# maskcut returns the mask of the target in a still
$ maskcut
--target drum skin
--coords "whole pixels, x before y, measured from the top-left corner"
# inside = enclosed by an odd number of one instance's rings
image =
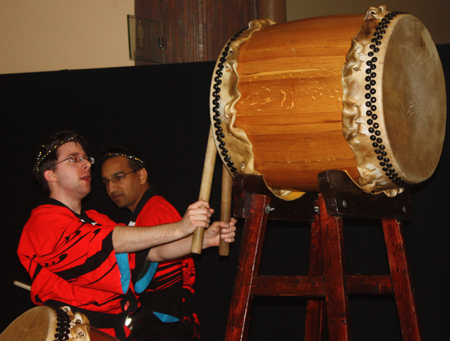
[[[299,20],[278,25],[268,20],[253,20],[248,29],[235,35],[224,48],[216,66],[211,87],[211,120],[219,154],[231,173],[256,174],[263,176],[269,188],[277,195],[287,201],[297,198],[307,191],[318,191],[317,174],[330,169],[343,170],[367,193],[383,192],[393,197],[405,187],[425,180],[430,177],[437,165],[443,144],[446,110],[445,87],[442,68],[436,49],[428,32],[421,22],[409,14],[396,14],[390,21],[384,37],[376,36],[378,61],[373,63],[375,70],[366,65],[378,24],[390,13],[383,6],[369,9],[365,15],[341,15]],[[366,72],[377,73],[376,84],[366,91]],[[377,106],[375,117],[367,117],[366,102]],[[372,135],[377,139],[382,139],[380,152],[375,146]],[[378,152],[386,155],[380,161]],[[421,87],[428,87],[423,96]],[[405,47],[404,38],[410,41]],[[402,60],[405,55],[412,60]]]

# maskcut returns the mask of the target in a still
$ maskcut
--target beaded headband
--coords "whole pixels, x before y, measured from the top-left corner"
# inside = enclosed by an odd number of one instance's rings
[[[121,153],[108,153],[107,152],[106,157],[110,157],[119,156],[124,157],[137,162],[144,168],[145,166],[144,161],[132,155],[129,155]]]
[[[39,150],[33,170],[35,177],[39,179],[40,171],[40,166],[43,161],[53,152],[57,150],[59,147],[68,142],[74,142],[74,137],[70,137],[66,139],[57,144],[48,150],[47,149],[44,145],[41,146],[41,150]]]

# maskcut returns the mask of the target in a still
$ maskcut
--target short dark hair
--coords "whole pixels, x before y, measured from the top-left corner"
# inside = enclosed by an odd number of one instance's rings
[[[85,138],[81,135],[73,131],[61,131],[48,138],[42,141],[42,142],[37,149],[33,171],[34,176],[37,178],[45,193],[48,196],[50,192],[48,184],[44,176],[45,171],[50,169],[55,170],[54,165],[58,158],[58,151],[59,147],[68,142],[75,142],[80,144],[87,154],[88,144]]]
[[[101,160],[102,164],[108,159],[120,156],[127,158],[130,168],[134,171],[138,171],[146,167],[144,161],[141,159],[139,150],[133,147],[129,146],[108,146],[110,147],[103,148],[101,154]]]

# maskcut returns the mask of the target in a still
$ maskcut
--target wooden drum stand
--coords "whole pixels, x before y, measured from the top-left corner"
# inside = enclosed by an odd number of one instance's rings
[[[410,192],[407,191],[391,199],[382,194],[378,195],[366,194],[352,182],[344,172],[331,170],[318,175],[320,193],[307,193],[295,201],[284,201],[274,196],[266,187],[261,177],[238,175],[233,180],[234,210],[235,217],[246,218],[242,239],[241,249],[225,337],[225,341],[246,340],[249,326],[253,296],[299,296],[307,298],[305,336],[305,340],[323,340],[325,323],[327,323],[329,340],[350,340],[348,293],[376,295],[394,294],[398,312],[403,340],[421,340],[420,336],[413,292],[399,219],[410,219]],[[267,219],[306,221],[312,221],[311,234],[311,244],[308,276],[268,276],[258,275]],[[390,270],[390,275],[346,275],[344,263],[343,216],[381,219]]]

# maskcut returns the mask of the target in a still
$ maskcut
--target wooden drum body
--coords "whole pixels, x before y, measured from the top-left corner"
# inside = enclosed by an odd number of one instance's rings
[[[289,200],[297,198],[307,191],[318,191],[317,174],[330,169],[344,170],[366,192],[384,192],[392,197],[409,185],[420,183],[430,177],[436,168],[441,153],[445,131],[446,103],[443,71],[436,48],[428,32],[421,22],[411,15],[387,11],[382,7],[369,9],[365,15],[344,15],[315,18],[277,24],[269,20],[254,20],[249,24],[249,28],[235,35],[224,48],[215,68],[211,88],[211,124],[219,154],[231,173],[256,174],[263,175],[267,185],[279,197]]]

